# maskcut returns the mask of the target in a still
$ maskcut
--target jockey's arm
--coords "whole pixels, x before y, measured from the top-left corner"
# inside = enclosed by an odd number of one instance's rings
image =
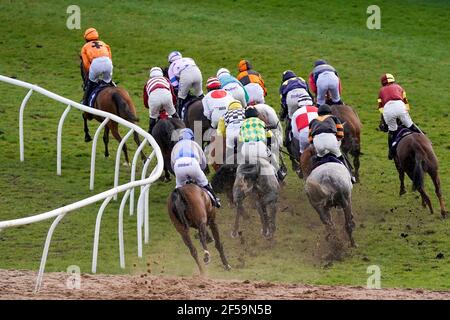
[[[336,137],[338,141],[344,138],[344,130],[343,126],[341,122],[338,118],[334,117],[333,117],[335,121],[336,125],[336,131],[337,129],[336,136]]]
[[[217,136],[226,137],[226,128],[224,118],[225,117],[221,117],[219,120],[217,127]]]
[[[410,107],[409,102],[406,96],[406,93],[403,89],[403,102],[405,103],[406,107],[406,108],[409,112]]]
[[[143,92],[143,99],[144,107],[148,109],[149,108],[148,103],[148,94],[146,89],[146,85],[144,85]]]
[[[205,98],[205,97],[202,99],[203,111],[203,113],[205,117],[209,120],[211,120],[212,110],[211,111]]]
[[[199,145],[196,142],[196,147],[198,151],[200,158],[200,166],[202,170],[206,170],[205,169],[207,165],[207,162],[205,154]]]
[[[314,95],[317,95],[317,89],[316,84],[314,80],[314,76],[313,73],[310,73],[308,81],[309,81],[309,87],[311,91]]]

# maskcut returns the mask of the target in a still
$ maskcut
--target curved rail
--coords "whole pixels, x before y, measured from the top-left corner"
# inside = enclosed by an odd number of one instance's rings
[[[61,175],[61,169],[62,131],[64,122],[69,112],[74,109],[93,114],[105,118],[96,131],[92,146],[91,158],[90,191],[94,188],[96,143],[101,129],[110,121],[114,121],[130,129],[128,133],[118,147],[115,165],[114,187],[108,190],[68,205],[46,212],[23,218],[0,221],[0,233],[3,229],[21,226],[55,218],[48,231],[44,247],[36,283],[35,291],[39,290],[41,286],[50,243],[55,229],[64,216],[78,209],[103,200],[97,215],[93,247],[92,272],[96,272],[98,248],[101,218],[106,207],[112,199],[116,200],[119,193],[125,192],[120,205],[119,214],[119,259],[121,268],[125,268],[123,233],[123,213],[126,202],[130,197],[130,214],[134,208],[134,188],[141,189],[137,209],[138,247],[138,256],[142,258],[142,229],[145,224],[145,243],[148,242],[149,191],[150,185],[161,176],[164,162],[160,148],[152,136],[147,132],[137,125],[130,122],[113,114],[85,106],[35,85],[0,75],[0,81],[13,85],[25,88],[29,90],[21,104],[19,112],[19,139],[20,161],[24,161],[25,157],[23,116],[25,108],[31,96],[35,92],[41,94],[66,106],[58,124],[57,137],[57,175]],[[119,186],[119,168],[120,156],[124,143],[134,131],[142,136],[144,140],[138,148],[134,157],[130,182]],[[135,180],[135,175],[137,156],[147,143],[154,149],[142,167],[141,180]],[[156,155],[156,166],[148,176],[147,171]]]

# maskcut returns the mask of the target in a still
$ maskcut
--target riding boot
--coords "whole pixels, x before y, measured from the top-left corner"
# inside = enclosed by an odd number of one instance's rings
[[[203,99],[205,95],[203,93],[197,97],[200,99]]]
[[[182,110],[184,102],[185,99],[179,98],[177,98],[177,104],[176,102],[177,108],[177,112],[181,117],[182,113]]]
[[[420,128],[419,128],[413,123],[408,129],[414,132],[424,134]]]
[[[96,83],[90,80],[88,80],[85,86],[85,89],[82,102],[83,105],[89,106],[89,100],[88,102],[91,93],[94,88],[96,84]]]
[[[357,181],[353,175],[351,166],[348,162],[346,158],[342,154],[341,156],[337,158],[342,162],[349,172],[350,173],[352,185],[353,184]]]
[[[335,102],[332,103],[335,105],[343,105],[344,104],[342,100],[340,99],[339,101]]]
[[[202,187],[204,188],[212,195],[213,199],[213,205],[218,208],[222,207],[221,206],[220,200],[215,193],[210,183]]]
[[[149,128],[148,133],[150,134],[152,133],[152,129],[153,129],[157,121],[157,119],[150,118],[149,124]]]
[[[284,146],[284,147],[288,148],[289,143],[290,145],[291,139],[291,129],[292,129],[291,125],[291,121],[289,121],[289,117],[288,119],[285,130]]]
[[[392,145],[395,135],[395,131],[389,131],[388,134],[388,159],[391,160],[392,160],[394,156],[393,152]]]

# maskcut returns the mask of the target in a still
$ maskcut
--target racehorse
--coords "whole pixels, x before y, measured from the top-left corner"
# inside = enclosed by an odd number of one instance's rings
[[[232,232],[232,237],[237,237],[239,233],[239,219],[245,212],[243,202],[248,195],[251,195],[254,200],[258,212],[260,216],[262,227],[262,235],[269,240],[272,239],[276,230],[276,222],[277,204],[280,186],[274,172],[273,166],[265,159],[260,158],[253,164],[249,164],[245,163],[241,164],[237,167],[236,178],[233,187],[233,201],[236,208],[236,214],[234,226]]]
[[[327,239],[335,234],[335,227],[331,217],[330,211],[332,207],[340,208],[343,210],[345,219],[345,227],[351,246],[356,248],[356,244],[353,238],[352,233],[356,225],[353,220],[351,198],[352,186],[350,174],[347,169],[343,164],[330,162],[321,165],[312,170],[310,174],[306,177],[305,190],[310,203],[319,215],[322,222],[325,226],[328,233]]]
[[[412,132],[400,125],[396,134],[403,137],[398,141],[394,155],[394,159],[395,165],[399,174],[400,186],[400,196],[406,193],[404,182],[405,172],[413,183],[413,190],[420,193],[422,201],[422,205],[425,209],[427,206],[432,214],[433,212],[431,201],[424,188],[424,173],[428,173],[432,180],[435,188],[435,192],[440,204],[441,214],[442,218],[446,218],[448,214],[446,209],[441,190],[440,179],[438,172],[439,163],[432,147],[431,141],[423,134]],[[380,123],[380,129],[384,131],[388,130],[383,118]]]
[[[185,128],[185,124],[181,119],[175,118],[168,118],[166,119],[162,119],[157,122],[153,128],[151,133],[155,140],[158,144],[160,146],[164,161],[164,171],[165,173],[164,178],[166,182],[170,181],[171,179],[170,173],[174,173],[171,167],[171,153],[174,146],[178,140],[176,136],[174,135],[176,131],[180,129]]]
[[[190,227],[198,229],[200,241],[204,251],[204,263],[207,264],[210,262],[210,254],[207,248],[207,226],[209,226],[215,242],[215,246],[219,253],[224,267],[227,271],[231,269],[224,252],[222,244],[220,241],[219,230],[215,220],[216,214],[215,209],[209,196],[204,189],[194,184],[188,184],[180,188],[175,189],[168,197],[168,210],[170,218],[176,229],[181,236],[184,242],[189,249],[192,256],[195,260],[198,266],[200,273],[204,274],[203,265],[200,263],[196,249],[192,242],[189,232]]]
[[[341,150],[347,158],[349,153],[353,158],[354,175],[357,183],[361,180],[359,178],[360,158],[361,154],[360,139],[360,135],[362,127],[362,124],[357,114],[351,106],[345,105],[331,105],[331,108],[333,115],[340,119],[343,124],[344,128],[344,137],[341,143]]]
[[[93,104],[93,108],[114,114],[132,123],[138,122],[139,121],[136,115],[136,110],[129,94],[125,89],[119,87],[107,86],[98,93]],[[105,157],[109,157],[108,142],[109,144],[109,130],[119,143],[122,139],[119,133],[118,127],[118,123],[113,121],[109,121],[104,128],[104,132],[103,139],[105,147]],[[87,123],[88,120],[95,119],[100,122],[104,121],[103,117],[98,116],[85,112],[82,114],[84,122],[85,142],[88,142],[92,140]],[[124,144],[123,149],[125,157],[126,163],[130,165],[126,144]],[[139,133],[133,132],[135,141],[138,146],[140,145]],[[146,159],[145,154],[141,152],[142,161]]]

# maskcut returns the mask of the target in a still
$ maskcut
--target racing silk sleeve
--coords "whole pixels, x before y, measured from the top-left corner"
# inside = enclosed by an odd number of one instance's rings
[[[86,44],[82,47],[80,55],[82,60],[83,65],[85,73],[89,73],[90,63],[87,53],[87,44]]]
[[[148,97],[147,88],[147,84],[145,84],[143,90],[143,99],[144,107],[148,109],[149,108],[148,103]]]
[[[309,85],[309,87],[311,91],[314,95],[317,95],[317,89],[316,84],[314,78],[314,74],[312,73],[310,73],[308,81]]]
[[[209,107],[207,101],[208,99],[208,95],[206,95],[202,100],[203,109],[203,113],[205,117],[209,120],[211,120],[212,111]]]
[[[312,126],[314,123],[314,122],[318,121],[315,119],[311,121],[309,125],[309,132],[308,139],[311,145],[313,142],[312,127]]]
[[[297,116],[293,116],[291,120],[291,131],[293,136],[298,140],[300,140],[298,127],[297,126]]]
[[[410,107],[409,102],[406,96],[406,92],[402,87],[402,92],[403,100],[404,104],[405,102],[406,108],[409,112]]]
[[[245,95],[246,102],[248,103],[250,100],[249,94],[248,93],[244,86],[243,87],[242,83],[239,82],[244,91]]]
[[[169,78],[170,82],[174,88],[177,88],[179,84],[178,81],[178,76],[180,75],[175,74],[175,70],[176,64],[177,61],[176,61],[172,63],[169,68],[168,73]]]
[[[221,117],[219,120],[217,128],[217,136],[226,137],[226,129],[224,117]]]
[[[337,132],[336,133],[336,137],[338,141],[344,138],[344,130],[343,126],[341,122],[337,117],[333,116],[332,118],[336,124],[336,128]]]
[[[193,145],[196,147],[194,147],[199,156],[199,163],[202,170],[204,170],[206,168],[207,164],[206,157],[203,151],[199,145],[195,142],[193,140]]]
[[[166,78],[170,86],[170,90],[172,97],[172,101],[174,105],[176,105],[177,97],[174,91],[174,87],[170,84],[170,81]]]

